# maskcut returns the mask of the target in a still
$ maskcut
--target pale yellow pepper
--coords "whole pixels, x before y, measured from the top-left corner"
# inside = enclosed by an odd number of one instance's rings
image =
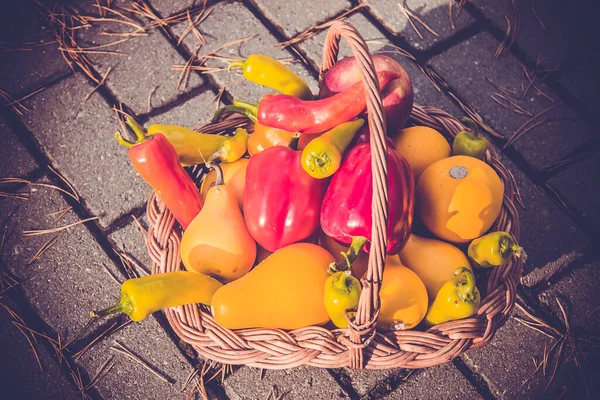
[[[475,275],[466,267],[460,267],[454,272],[455,278],[445,283],[439,291],[434,301],[430,307],[425,317],[426,324],[430,326],[439,324],[445,322],[466,318],[474,314],[479,307],[480,301],[480,293],[475,284]]]

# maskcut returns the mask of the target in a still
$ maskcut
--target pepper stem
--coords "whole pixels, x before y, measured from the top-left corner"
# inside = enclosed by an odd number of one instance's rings
[[[475,277],[472,271],[465,267],[459,267],[453,274],[458,277],[455,279],[456,291],[459,298],[464,302],[474,302],[476,297],[475,294]]]
[[[148,139],[147,133],[143,127],[132,117],[130,115],[126,115],[125,120],[126,125],[129,126],[134,133],[136,137],[136,141],[130,141],[124,138],[124,137],[120,131],[115,132],[115,138],[117,142],[126,147],[131,147],[135,145],[143,142]]]
[[[214,160],[216,161],[211,161],[206,164],[207,167],[214,170],[216,173],[216,180],[214,184],[215,185],[223,185],[224,183],[224,176],[223,171],[219,164],[218,160]]]
[[[123,306],[120,302],[112,306],[101,310],[95,311],[91,311],[90,314],[90,318],[95,319],[103,317],[114,314],[123,312]]]
[[[242,69],[242,70],[244,69],[246,64],[246,60],[241,60],[243,61],[236,61],[230,62],[227,69],[229,73],[233,68],[238,67]]]
[[[352,287],[352,280],[351,271],[349,269],[345,271],[341,271],[339,276],[334,277],[334,279],[332,283],[332,287],[336,292],[341,293],[350,294]]]
[[[245,101],[239,100],[234,100],[233,104],[238,107],[240,107],[246,109],[250,111],[256,116],[258,113],[258,104],[250,103]]]
[[[235,113],[244,115],[254,123],[258,122],[257,121],[256,113],[251,110],[246,108],[233,105],[228,105],[221,108],[214,113],[212,118],[212,122],[218,121],[224,114],[229,113]]]
[[[343,259],[337,262],[334,262],[329,265],[328,272],[333,273],[346,270],[351,271],[352,264],[356,259],[367,241],[366,237],[360,236],[353,236],[351,244],[349,248],[346,252],[341,252]]]
[[[471,138],[477,138],[479,135],[479,131],[477,123],[472,119],[467,117],[462,117],[460,121],[470,129],[470,131],[465,131],[466,134]]]
[[[293,134],[288,144],[288,147],[295,151],[298,149],[299,141],[300,137],[300,133],[298,132],[297,132]]]

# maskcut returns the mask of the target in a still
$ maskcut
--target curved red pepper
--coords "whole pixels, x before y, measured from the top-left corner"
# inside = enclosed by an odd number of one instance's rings
[[[172,144],[160,133],[150,136],[146,136],[141,127],[134,121],[128,117],[126,121],[136,134],[138,141],[134,143],[126,142],[118,131],[116,137],[119,142],[130,148],[128,152],[129,157],[134,167],[146,182],[153,188],[181,226],[185,230],[202,208],[203,202],[199,191],[190,177],[181,165],[177,154]]]
[[[302,100],[292,96],[280,94],[266,94],[260,101],[257,114],[258,122],[269,127],[307,134],[321,133],[329,130],[340,124],[351,120],[366,109],[366,98],[362,81],[349,87],[343,91],[325,99],[315,100]],[[395,74],[388,72],[377,72],[380,87],[384,87],[394,78]]]
[[[302,152],[285,146],[276,146],[267,149],[251,157],[246,170],[246,181],[243,199],[243,209],[247,228],[255,240],[266,250],[274,251],[280,248],[309,238],[319,226],[319,213],[327,185],[327,179],[315,179],[305,172],[302,167],[300,159]]]
[[[350,245],[354,239],[361,237],[371,240],[372,209],[372,197],[373,193],[370,144],[364,143],[353,148],[347,155],[342,165],[332,179],[323,201],[321,212],[321,227],[326,234],[342,244]],[[388,231],[387,253],[396,255],[405,245],[411,230],[414,206],[414,178],[408,162],[394,149],[388,147]]]

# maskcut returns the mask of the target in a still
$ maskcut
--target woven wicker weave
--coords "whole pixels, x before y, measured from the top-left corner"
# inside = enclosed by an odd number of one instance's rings
[[[190,344],[205,358],[228,364],[244,364],[256,367],[275,369],[289,368],[305,364],[318,367],[335,368],[347,366],[353,368],[383,369],[400,367],[409,368],[425,368],[448,362],[464,352],[485,346],[508,317],[515,303],[516,286],[523,267],[521,259],[514,259],[506,265],[491,270],[480,308],[475,315],[462,320],[449,322],[432,327],[426,332],[412,330],[381,332],[375,329],[379,308],[379,288],[385,259],[387,215],[387,159],[385,151],[385,125],[379,87],[371,57],[364,41],[358,32],[346,22],[337,22],[330,28],[325,45],[323,71],[328,69],[336,62],[340,37],[347,41],[358,61],[366,90],[372,152],[374,191],[372,203],[373,215],[373,237],[367,275],[362,281],[363,289],[356,318],[347,329],[330,330],[317,326],[288,331],[276,329],[244,329],[234,331],[218,326],[206,306],[188,305],[165,310],[169,323],[182,340]],[[156,195],[152,194],[146,207],[150,227],[147,234],[147,246],[153,262],[152,274],[179,270],[181,266],[180,251],[181,230],[170,213]],[[497,171],[505,186],[505,196],[502,209],[493,229],[509,231],[519,241],[519,220],[514,202],[516,190],[512,176],[500,162],[495,150],[489,149],[486,161]],[[436,108],[415,105],[409,123],[432,127],[451,139],[464,127],[456,118]],[[221,121],[201,127],[203,132],[219,133],[237,126],[251,125],[244,117],[230,115]]]

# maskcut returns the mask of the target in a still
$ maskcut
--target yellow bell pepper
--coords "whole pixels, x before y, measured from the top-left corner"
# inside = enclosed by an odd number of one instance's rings
[[[480,302],[480,293],[475,284],[475,276],[467,267],[460,267],[454,272],[455,278],[445,283],[439,291],[434,301],[430,307],[425,317],[425,321],[427,325],[431,326],[450,321],[466,318],[474,314],[478,309]]]
[[[115,305],[103,310],[90,312],[90,318],[97,318],[116,313],[125,313],[135,322],[141,321],[154,312],[171,307],[187,304],[201,303],[210,306],[213,294],[223,285],[215,279],[199,273],[184,271],[178,271],[161,274],[156,274],[127,280],[122,284],[120,301]]]
[[[517,257],[521,257],[523,250],[509,233],[501,231],[490,233],[473,240],[468,247],[468,256],[477,266],[487,268],[506,264],[513,253]]]

